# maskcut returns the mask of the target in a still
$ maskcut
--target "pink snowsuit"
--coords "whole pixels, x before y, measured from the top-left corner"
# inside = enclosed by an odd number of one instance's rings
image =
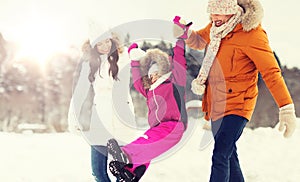
[[[186,68],[185,49],[184,40],[177,40],[176,44],[173,50],[174,53],[172,58],[170,58],[171,68],[170,76],[166,78],[156,88],[145,89],[142,82],[140,70],[140,62],[133,60],[131,62],[132,76],[135,89],[146,97],[148,109],[148,121],[150,128],[144,133],[145,134],[134,141],[122,147],[122,149],[127,155],[133,165],[132,171],[138,166],[144,164],[147,168],[151,160],[167,151],[175,145],[181,140],[187,124],[187,115],[185,107]]]

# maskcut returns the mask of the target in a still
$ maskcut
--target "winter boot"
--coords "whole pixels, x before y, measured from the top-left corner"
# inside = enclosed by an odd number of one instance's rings
[[[108,152],[111,156],[112,155],[114,161],[118,161],[126,164],[128,163],[128,159],[127,155],[123,152],[118,143],[115,139],[109,139],[107,143]]]
[[[117,161],[113,161],[109,163],[109,169],[113,175],[117,177],[117,179],[121,182],[138,182],[146,171],[146,169],[145,165],[138,166],[132,173],[132,172],[128,169],[133,167],[132,164],[126,164],[122,162]]]

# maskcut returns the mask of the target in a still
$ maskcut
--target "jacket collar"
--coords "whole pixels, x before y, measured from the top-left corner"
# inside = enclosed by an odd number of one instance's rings
[[[159,78],[158,78],[156,82],[152,84],[149,90],[153,90],[159,86],[159,85],[165,81],[171,76],[172,72],[169,72],[163,75]]]

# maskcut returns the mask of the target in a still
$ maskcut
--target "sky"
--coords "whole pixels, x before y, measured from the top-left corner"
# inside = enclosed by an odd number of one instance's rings
[[[7,40],[17,42],[23,49],[24,54],[29,53],[33,54],[38,50],[45,54],[50,52],[62,50],[71,44],[79,46],[89,37],[89,28],[88,23],[90,20],[100,22],[106,26],[111,28],[124,23],[146,19],[157,19],[171,21],[175,15],[179,15],[188,21],[193,21],[192,29],[199,29],[205,26],[208,22],[208,15],[206,12],[207,0],[192,0],[184,1],[176,0],[170,1],[154,0],[150,1],[142,0],[79,0],[77,1],[65,0],[0,0],[1,5],[0,10],[0,31]],[[283,64],[289,67],[300,67],[300,63],[297,52],[300,50],[300,36],[294,36],[298,34],[297,23],[300,16],[298,9],[300,2],[296,0],[288,0],[284,1],[261,0],[264,10],[263,26],[267,32],[272,49],[276,51]]]
[[[94,182],[91,172],[90,161],[90,148],[86,141],[80,136],[69,133],[51,134],[31,134],[29,131],[23,134],[7,133],[0,132],[0,140],[1,146],[0,159],[1,163],[0,168],[0,181],[9,182]],[[297,182],[300,178],[299,172],[300,168],[299,146],[300,128],[299,124],[293,136],[288,139],[283,138],[282,133],[278,132],[277,128],[260,128],[253,130],[245,128],[243,134],[238,142],[238,151],[240,163],[244,176],[246,182]],[[213,141],[208,147],[203,150],[199,150],[199,146],[201,138],[204,132],[202,128],[203,123],[198,120],[189,119],[191,122],[196,123],[194,130],[186,143],[178,150],[170,156],[152,163],[140,182],[151,182],[155,181],[164,182],[180,182],[184,181],[189,182],[209,181],[211,162],[211,156],[213,148]],[[298,118],[298,123],[300,122],[300,118]]]

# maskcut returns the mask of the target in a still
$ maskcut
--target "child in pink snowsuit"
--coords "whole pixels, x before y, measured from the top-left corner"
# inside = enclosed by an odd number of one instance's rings
[[[120,147],[115,139],[108,140],[108,152],[113,156],[114,160],[110,164],[110,171],[121,181],[137,181],[141,178],[148,166],[151,160],[166,152],[180,141],[187,126],[187,115],[185,107],[186,66],[185,51],[185,45],[184,38],[179,37],[173,50],[173,55],[171,58],[165,53],[158,49],[153,49],[145,52],[138,48],[137,44],[132,44],[128,50],[130,55],[131,60],[132,77],[135,89],[147,99],[148,113],[148,122],[150,127],[143,135],[127,145]]]

